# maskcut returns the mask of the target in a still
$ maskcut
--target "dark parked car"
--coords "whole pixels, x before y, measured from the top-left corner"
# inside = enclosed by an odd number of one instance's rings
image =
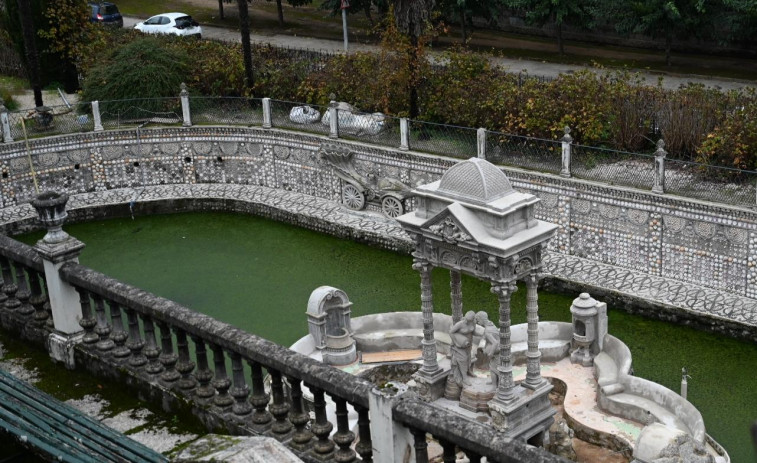
[[[94,3],[96,2],[89,2],[88,4],[91,9],[90,21],[94,23],[100,23],[106,25],[118,27],[123,27],[123,18],[115,4],[108,2]]]

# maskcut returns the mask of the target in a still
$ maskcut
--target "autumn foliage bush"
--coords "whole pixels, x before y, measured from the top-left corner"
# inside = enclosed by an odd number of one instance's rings
[[[664,138],[671,157],[757,170],[757,96],[754,91],[722,91],[695,84],[673,90],[643,83],[638,75],[623,71],[586,70],[565,74],[549,81],[511,73],[492,65],[487,58],[464,48],[454,48],[429,60],[423,40],[413,52],[408,40],[389,26],[384,36],[381,52],[375,53],[305,55],[301,52],[260,45],[253,46],[255,85],[245,89],[241,45],[165,37],[155,39],[167,47],[190,58],[183,75],[192,95],[263,97],[324,105],[333,97],[369,112],[378,111],[401,117],[409,114],[409,89],[415,84],[419,95],[419,120],[469,127],[480,127],[512,134],[551,139],[561,138],[565,126],[570,126],[575,142],[620,150],[653,152],[656,139]],[[123,46],[142,37],[131,33],[120,33],[117,41]],[[85,68],[85,89],[92,87],[86,83],[100,74]],[[92,45],[117,48],[111,38]],[[132,97],[144,97],[141,87],[135,86]],[[411,56],[417,56],[420,64],[411,67]]]

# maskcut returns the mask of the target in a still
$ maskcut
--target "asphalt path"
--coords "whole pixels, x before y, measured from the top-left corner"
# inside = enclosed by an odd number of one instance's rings
[[[662,79],[662,86],[671,90],[690,83],[697,83],[726,90],[748,87],[757,87],[757,82],[753,81],[693,75],[678,75],[661,72],[652,72],[640,70],[639,74],[648,84],[655,85]],[[490,57],[492,62],[511,72],[525,72],[533,76],[543,76],[553,78],[562,73],[569,73],[584,69],[599,72],[590,66],[586,66],[552,63],[541,61],[495,57]],[[270,35],[251,34],[251,42],[256,43],[261,43],[297,49],[324,50],[330,52],[344,52],[344,46],[343,41],[293,36],[280,34]],[[232,42],[241,42],[240,34],[238,30],[202,25],[203,38]],[[362,51],[377,51],[379,46],[364,44],[348,44],[349,52]],[[124,17],[124,27],[130,28],[143,19],[133,17]],[[439,53],[432,52],[432,56]]]

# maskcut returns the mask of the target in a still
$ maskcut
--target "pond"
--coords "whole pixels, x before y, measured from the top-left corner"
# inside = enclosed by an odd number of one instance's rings
[[[336,238],[296,227],[251,216],[220,213],[196,213],[119,219],[65,226],[68,232],[87,244],[80,258],[82,264],[286,346],[307,334],[306,305],[311,291],[323,284],[343,289],[353,303],[352,317],[381,312],[420,310],[420,277],[411,268],[411,257]],[[682,366],[689,370],[689,399],[703,414],[707,431],[727,449],[734,463],[756,461],[749,433],[750,424],[757,418],[757,345],[633,315],[609,307],[609,332],[628,344],[633,356],[635,374],[679,392]],[[486,283],[463,277],[463,310],[487,310],[496,321],[497,301]],[[569,307],[577,294],[565,295],[539,292],[540,316],[542,320],[570,321]],[[450,314],[449,280],[447,272],[437,268],[433,276],[435,311]],[[513,323],[525,323],[525,288],[521,287],[513,296]],[[41,237],[40,233],[23,236],[22,241],[32,243]]]

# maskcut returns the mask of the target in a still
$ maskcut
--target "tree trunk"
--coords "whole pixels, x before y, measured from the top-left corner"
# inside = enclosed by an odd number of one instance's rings
[[[39,60],[35,40],[35,30],[29,0],[17,0],[19,17],[22,29],[23,39],[27,63],[27,69],[31,86],[34,92],[35,106],[43,106],[40,77]]]
[[[219,18],[223,20],[224,18],[224,9],[223,4],[224,0],[218,0],[219,14]]]
[[[564,55],[564,47],[562,35],[562,25],[563,24],[560,23],[556,24],[556,31],[558,47],[558,51],[560,55]]]
[[[460,17],[461,31],[462,39],[463,43],[465,43],[467,38],[466,27],[466,17],[464,8],[461,8]]]
[[[252,61],[250,35],[250,25],[247,0],[237,0],[239,12],[239,17],[241,38],[245,71],[246,88],[251,90],[254,85],[253,66]]]
[[[283,13],[282,0],[276,0],[278,16],[279,26],[282,27],[284,26],[284,18]]]
[[[667,33],[666,35],[665,48],[666,65],[671,67],[672,63],[671,56],[672,40],[673,38],[671,33]]]
[[[365,0],[364,5],[364,11],[365,15],[369,22],[372,28],[376,25],[375,24],[371,14],[371,2]]]

